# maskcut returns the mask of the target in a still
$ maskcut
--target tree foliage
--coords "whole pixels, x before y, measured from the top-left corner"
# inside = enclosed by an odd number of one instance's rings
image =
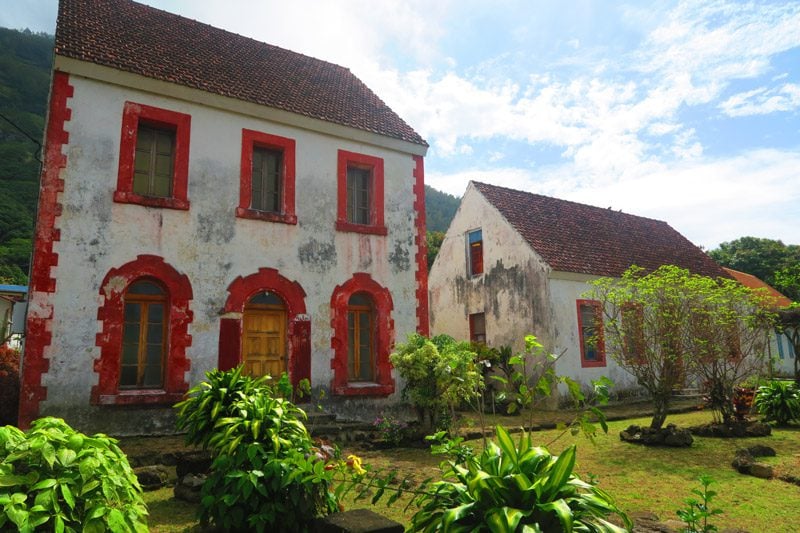
[[[787,245],[778,240],[746,236],[735,240],[721,243],[719,248],[710,251],[709,255],[721,265],[753,275],[780,291],[788,297],[795,301],[800,301],[800,245]]]
[[[460,200],[456,197],[438,190],[426,185],[425,190],[426,216],[426,229],[431,232],[446,232],[460,204]]]
[[[726,423],[733,418],[733,388],[739,382],[760,370],[765,363],[765,345],[772,316],[760,309],[760,295],[732,280],[714,279],[693,274],[686,270],[668,264],[648,274],[638,267],[632,267],[619,279],[603,278],[595,282],[592,297],[603,302],[606,348],[611,357],[635,377],[640,385],[651,395],[654,405],[654,414],[650,427],[657,429],[663,425],[674,388],[682,388],[688,377],[694,376],[710,388],[713,408]]]

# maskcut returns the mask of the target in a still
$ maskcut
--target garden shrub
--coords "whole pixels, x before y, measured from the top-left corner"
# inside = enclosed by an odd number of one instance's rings
[[[452,422],[455,408],[465,402],[469,402],[479,395],[484,385],[482,374],[476,363],[476,355],[469,342],[458,342],[448,335],[440,335],[430,338],[415,333],[408,336],[408,341],[397,345],[394,353],[389,356],[391,362],[405,382],[403,394],[404,399],[408,399],[417,411],[419,420],[425,430],[437,427],[443,416],[449,414]]]
[[[16,350],[6,345],[0,346],[0,425],[16,425],[18,414],[20,353]]]
[[[242,375],[240,367],[226,372],[214,371],[207,373],[207,381],[192,389],[188,399],[178,404],[178,428],[188,430],[187,442],[202,445],[210,449],[214,458],[208,478],[202,487],[200,517],[204,524],[212,523],[227,530],[270,531],[305,531],[315,517],[335,511],[339,505],[329,489],[334,472],[325,469],[325,456],[315,447],[303,423],[305,413],[289,401],[279,396],[266,379],[255,379]]]
[[[449,461],[442,464],[443,480],[434,483],[414,500],[419,509],[413,517],[409,531],[439,531],[573,531],[622,532],[626,530],[606,520],[607,515],[616,514],[629,530],[631,525],[627,516],[615,506],[610,496],[595,486],[580,480],[573,472],[576,456],[575,446],[568,447],[560,456],[553,456],[544,448],[532,446],[531,434],[523,434],[516,446],[504,428],[498,425],[496,441],[489,441],[483,452],[474,456],[462,454],[463,461]]]
[[[0,427],[0,530],[4,531],[14,526],[20,531],[47,530],[61,532],[147,531],[146,510],[138,481],[124,454],[113,439],[101,434],[90,437],[76,431],[59,418],[42,418],[33,422],[31,429],[24,433],[13,426]]]
[[[777,425],[782,426],[787,425],[791,420],[800,421],[800,391],[793,382],[772,381],[765,385],[759,387],[755,396],[753,403],[754,406],[760,414],[764,415],[766,421],[774,421]]]

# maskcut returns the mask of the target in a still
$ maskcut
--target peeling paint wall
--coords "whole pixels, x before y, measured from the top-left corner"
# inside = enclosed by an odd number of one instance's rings
[[[585,383],[604,375],[609,377],[621,388],[636,386],[634,378],[622,369],[608,356],[606,367],[585,368],[581,366],[580,341],[578,330],[576,300],[586,298],[590,276],[553,272],[550,268],[481,194],[470,185],[447,232],[429,277],[432,334],[449,334],[458,339],[469,339],[469,314],[484,312],[486,320],[486,339],[490,346],[510,345],[516,351],[524,349],[524,335],[535,334],[546,349],[556,354],[563,353],[556,366],[557,373]],[[482,229],[484,274],[470,278],[467,272],[467,231]]]
[[[170,97],[72,76],[71,120],[66,123],[70,141],[63,147],[68,162],[61,174],[65,191],[58,196],[64,210],[55,222],[61,239],[53,245],[59,261],[52,271],[58,287],[49,298],[53,306],[52,341],[43,354],[49,361],[49,370],[41,376],[47,399],[40,404],[40,415],[64,416],[81,428],[119,433],[168,431],[172,427],[168,410],[125,409],[123,418],[109,408],[89,406],[90,391],[99,378],[92,365],[100,356],[95,338],[101,327],[97,314],[104,300],[99,287],[108,272],[145,254],[157,256],[189,278],[194,296],[189,304],[194,317],[188,329],[192,344],[185,350],[191,366],[185,377],[191,386],[217,365],[221,315],[231,282],[266,267],[277,269],[281,275],[302,285],[311,326],[311,379],[313,387],[326,389],[331,383],[331,294],[334,289],[358,272],[365,272],[392,294],[395,338],[401,340],[416,329],[414,192],[414,155],[371,144],[365,144]],[[191,139],[189,153],[188,211],[112,202],[117,183],[123,105],[127,100],[191,115]],[[296,226],[235,217],[239,199],[241,143],[243,127],[296,140]],[[343,149],[384,159],[386,237],[337,231],[337,151]],[[381,401],[390,403],[400,397],[398,393]]]
[[[431,328],[433,334],[447,334],[459,339],[469,339],[469,314],[485,312],[487,343],[493,346],[510,345],[516,349],[523,348],[525,334],[533,334],[547,342],[552,336],[553,329],[550,317],[547,277],[548,268],[499,213],[479,192],[470,185],[447,232],[429,276]],[[467,271],[467,256],[466,233],[476,229],[482,229],[484,274],[470,277]]]

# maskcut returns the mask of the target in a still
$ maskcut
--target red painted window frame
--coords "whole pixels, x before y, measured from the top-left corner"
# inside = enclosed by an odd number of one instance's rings
[[[606,357],[603,328],[602,303],[596,300],[578,299],[576,303],[578,327],[578,334],[581,356],[581,366],[585,368],[592,367],[606,367]],[[583,334],[583,328],[581,310],[581,306],[588,306],[594,308],[595,326],[597,333],[597,346],[598,360],[586,360],[585,345]]]
[[[486,344],[486,317],[484,311],[479,313],[473,313],[469,315],[469,337],[471,342],[476,343],[480,342],[481,343]],[[484,325],[483,336],[482,340],[476,339],[475,322],[475,318],[480,315],[483,316]]]
[[[98,375],[98,384],[92,387],[90,401],[94,405],[127,405],[172,404],[180,400],[189,388],[184,376],[191,366],[185,350],[193,342],[187,329],[193,318],[193,312],[188,308],[193,296],[190,282],[186,274],[181,274],[159,256],[141,255],[135,260],[108,272],[100,286],[100,297],[104,303],[98,310],[97,316],[102,325],[101,332],[96,335],[96,344],[100,349],[100,358],[94,361],[94,370]],[[130,285],[138,280],[150,278],[159,282],[167,292],[169,315],[167,338],[168,345],[165,366],[164,385],[162,389],[119,389],[119,381],[124,313],[124,297]]]
[[[337,214],[336,229],[340,231],[379,235],[387,235],[384,219],[384,163],[382,158],[367,155],[339,149],[337,163]],[[347,218],[347,166],[354,166],[370,169],[372,182],[372,203],[370,213],[371,224],[360,224],[349,222]]]
[[[394,340],[394,324],[391,314],[393,304],[390,291],[376,282],[366,273],[356,273],[352,278],[334,289],[331,299],[331,324],[334,332],[331,340],[334,356],[331,365],[333,372],[331,390],[333,394],[345,396],[388,396],[395,392],[395,382],[391,374],[392,368],[389,357]],[[348,376],[348,337],[347,320],[350,297],[356,293],[365,293],[371,297],[374,305],[375,331],[375,383],[350,382]]]
[[[236,217],[288,224],[298,224],[295,209],[295,188],[296,168],[295,163],[296,143],[293,139],[242,128],[242,143],[240,177],[240,194],[239,205],[236,210]],[[252,209],[252,168],[253,152],[255,147],[277,150],[283,153],[282,184],[281,213],[268,212]]]
[[[191,119],[190,115],[134,102],[126,101],[123,108],[117,188],[112,199],[118,203],[130,203],[153,207],[188,210],[190,206],[188,198],[188,171]],[[140,123],[173,130],[175,134],[175,148],[171,197],[151,197],[133,193],[134,163],[138,129]]]
[[[482,231],[481,227],[476,229],[467,231],[466,236],[466,240],[468,256],[468,262],[469,274],[471,277],[478,276],[484,273],[483,255],[483,244]],[[476,232],[481,232],[481,239],[477,242],[478,246],[473,247],[472,243],[470,243],[470,235]]]
[[[626,302],[620,308],[620,318],[623,335],[623,356],[627,362],[638,365],[645,364],[645,358],[642,352],[644,348],[645,339],[644,330],[644,309],[642,304],[637,302]]]

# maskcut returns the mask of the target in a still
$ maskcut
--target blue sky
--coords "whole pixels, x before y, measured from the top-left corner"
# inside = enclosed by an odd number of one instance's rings
[[[431,144],[425,165],[428,184],[460,197],[470,178],[664,220],[695,243],[710,248],[745,235],[779,239],[788,244],[800,244],[800,2],[613,2],[606,0],[497,0],[396,0],[286,1],[264,0],[144,0],[150,5],[350,68]],[[0,26],[54,32],[56,0],[0,0]]]

